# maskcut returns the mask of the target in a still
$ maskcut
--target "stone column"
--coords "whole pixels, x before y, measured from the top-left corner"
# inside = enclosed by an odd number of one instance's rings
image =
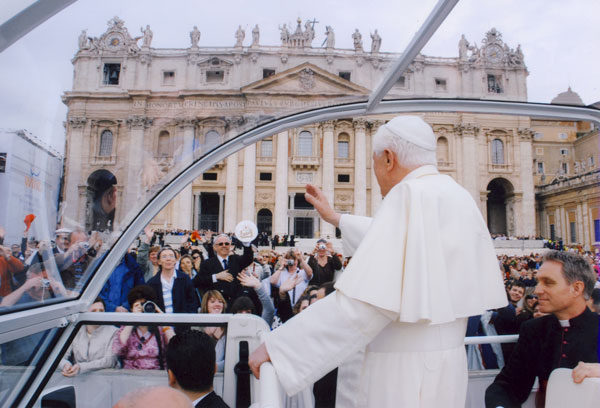
[[[226,196],[224,214],[225,217],[224,222],[224,228],[222,232],[233,232],[237,223],[238,185],[238,153],[236,152],[228,157],[226,160],[227,165],[226,170],[226,189],[225,194]]]
[[[255,173],[256,165],[256,144],[252,144],[244,149],[243,185],[242,202],[243,207],[242,210],[242,219],[256,222],[255,207],[255,181],[256,177]]]
[[[223,228],[224,222],[223,224],[224,212],[224,193],[222,192],[218,192],[219,198],[219,205],[218,226],[218,230],[219,232],[223,232]]]
[[[322,170],[322,190],[325,196],[332,207],[335,207],[334,196],[334,121],[327,121],[322,124],[323,136],[323,150],[322,155],[323,159]],[[321,226],[320,236],[327,236],[325,235],[335,236],[335,227],[329,223],[323,222]]]
[[[370,157],[371,167],[370,175],[371,179],[371,209],[370,216],[374,217],[381,203],[382,199],[380,188],[375,174],[372,160],[373,150],[373,138],[380,126],[384,124],[384,121],[378,120],[373,122],[373,126],[371,129],[371,150],[369,153],[368,157]]]
[[[64,208],[63,226],[72,227],[79,226],[83,228],[85,224],[85,213],[79,214],[77,210],[81,207],[79,201],[79,184],[82,183],[86,176],[81,174],[84,132],[87,121],[86,117],[73,117],[68,120],[69,132],[66,156],[66,166]],[[83,198],[85,201],[85,194]]]
[[[476,141],[476,136],[479,130],[479,126],[471,123],[462,123],[456,127],[456,133],[462,136],[462,150],[463,158],[462,163],[463,169],[462,173],[464,178],[460,181],[462,185],[472,196],[476,203],[479,199],[479,192],[477,188],[477,181],[479,173],[479,165]]]
[[[176,215],[176,221],[174,226],[177,228],[188,229],[192,229],[192,185],[190,184],[183,189],[177,196],[176,200],[177,200],[176,208],[178,208],[178,212]],[[183,141],[180,155],[179,156],[180,165],[185,166],[189,165],[193,160],[194,134],[196,123],[195,119],[189,118],[179,119],[179,125],[183,132]]]
[[[576,214],[576,225],[577,230],[576,232],[578,244],[579,243],[583,245],[585,241],[584,238],[583,216],[583,211],[581,203],[577,203]]]
[[[153,124],[153,119],[143,116],[130,116],[126,122],[130,130],[130,136],[128,145],[127,168],[126,179],[121,183],[126,186],[125,197],[123,208],[131,210],[138,207],[138,200],[140,196],[142,159],[144,153],[143,149],[143,145],[145,129]],[[130,219],[132,215],[128,215],[126,210],[124,216]]]
[[[366,168],[366,142],[365,137],[366,122],[362,119],[358,119],[353,122],[354,126],[354,150],[355,154],[354,173],[354,215],[366,216],[366,203],[367,199],[366,194],[366,179],[367,175]]]
[[[593,236],[591,236],[592,232],[591,230],[589,210],[587,202],[585,198],[582,204],[583,223],[584,239],[584,245],[586,250],[592,250]]]
[[[287,193],[288,185],[288,132],[286,131],[277,134],[275,142],[277,145],[276,149],[275,200],[275,204],[273,226],[273,235],[277,235],[281,236],[288,233],[288,218],[287,214],[288,206],[288,197]]]
[[[555,231],[555,239],[562,236],[562,223],[561,216],[560,207],[556,207],[554,211],[554,215],[555,215],[554,219]]]
[[[288,220],[288,234],[291,235],[295,235],[295,228],[294,221],[295,217],[289,215]],[[295,194],[294,192],[288,194],[289,209],[291,210],[295,210],[295,205],[294,201],[296,192]]]
[[[200,204],[200,194],[194,194],[194,204],[193,225],[193,229],[200,229],[199,224]]]
[[[529,129],[519,129],[518,131],[520,138],[520,174],[522,197],[522,219],[517,232],[518,235],[522,235],[531,236],[535,235],[535,200],[534,191],[533,168],[532,142],[534,131]]]

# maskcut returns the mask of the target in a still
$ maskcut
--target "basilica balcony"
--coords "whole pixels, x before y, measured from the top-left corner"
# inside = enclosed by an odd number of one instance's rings
[[[354,167],[354,159],[348,158],[335,158],[335,166],[338,167],[350,167],[350,168]]]
[[[291,161],[291,165],[293,169],[312,169],[317,170],[321,163],[320,157],[316,156],[292,156]]]
[[[488,163],[488,171],[492,173],[511,173],[513,170],[513,165],[511,164],[496,164]]]
[[[267,164],[275,164],[276,160],[275,157],[271,156],[257,156],[256,159],[257,163],[269,165]]]

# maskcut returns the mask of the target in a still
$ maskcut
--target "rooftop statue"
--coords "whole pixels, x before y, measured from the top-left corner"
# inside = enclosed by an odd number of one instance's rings
[[[245,31],[240,25],[237,30],[235,34],[236,42],[235,46],[237,47],[241,47],[244,39],[245,37]]]
[[[148,26],[147,24],[146,29],[140,28],[141,31],[143,35],[142,38],[143,41],[142,46],[148,48],[150,47],[153,37],[153,33],[151,30],[149,24]]]
[[[372,41],[371,48],[371,52],[374,53],[378,53],[380,49],[382,40],[377,31],[377,29],[375,29],[374,33],[370,34]]]
[[[325,31],[326,38],[325,42],[326,44],[326,48],[334,48],[335,46],[335,35],[333,30],[331,26],[326,26],[326,33]]]
[[[190,32],[190,36],[191,44],[193,48],[197,48],[200,40],[201,34],[197,27],[198,26],[194,26],[192,31]]]
[[[252,31],[252,46],[258,46],[259,44],[260,31],[259,28],[258,24],[256,24]]]
[[[359,52],[363,52],[362,36],[357,28],[355,31],[352,35],[355,51]]]

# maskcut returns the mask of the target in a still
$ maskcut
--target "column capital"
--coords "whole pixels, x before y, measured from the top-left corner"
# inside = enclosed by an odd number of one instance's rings
[[[73,128],[81,128],[85,127],[86,121],[87,123],[87,118],[85,117],[72,117],[68,119],[68,121],[69,125]]]
[[[364,131],[366,128],[366,126],[367,122],[363,119],[355,119],[357,120],[353,120],[354,129],[356,130],[360,130]]]
[[[146,128],[152,125],[153,123],[153,118],[145,117],[147,116],[141,116],[133,115],[135,116],[130,116],[126,121],[127,125],[131,128]]]
[[[194,129],[198,122],[199,121],[195,118],[183,117],[181,118],[176,118],[175,122],[177,126],[178,126],[185,129],[187,128],[191,128]]]
[[[534,135],[535,135],[535,131],[533,129],[529,128],[519,128],[517,131],[519,136],[522,141],[530,141],[532,140]]]
[[[476,137],[480,129],[479,125],[471,123],[461,123],[459,124],[454,126],[454,129],[457,134],[461,136],[470,137]]]
[[[373,121],[368,121],[367,124],[371,129],[372,132],[376,132],[381,126],[385,124],[385,121],[383,120],[371,120]]]
[[[333,120],[327,120],[329,121],[322,122],[321,125],[323,131],[333,131],[335,126],[335,121]]]

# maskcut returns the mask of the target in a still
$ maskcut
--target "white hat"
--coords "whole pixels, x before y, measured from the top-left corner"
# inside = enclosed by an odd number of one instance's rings
[[[435,151],[436,149],[436,138],[430,125],[428,124],[421,118],[416,116],[398,116],[381,127],[380,130],[386,130],[399,137],[426,150]]]
[[[61,228],[55,231],[56,235],[63,234],[69,234],[73,231],[67,228]]]

